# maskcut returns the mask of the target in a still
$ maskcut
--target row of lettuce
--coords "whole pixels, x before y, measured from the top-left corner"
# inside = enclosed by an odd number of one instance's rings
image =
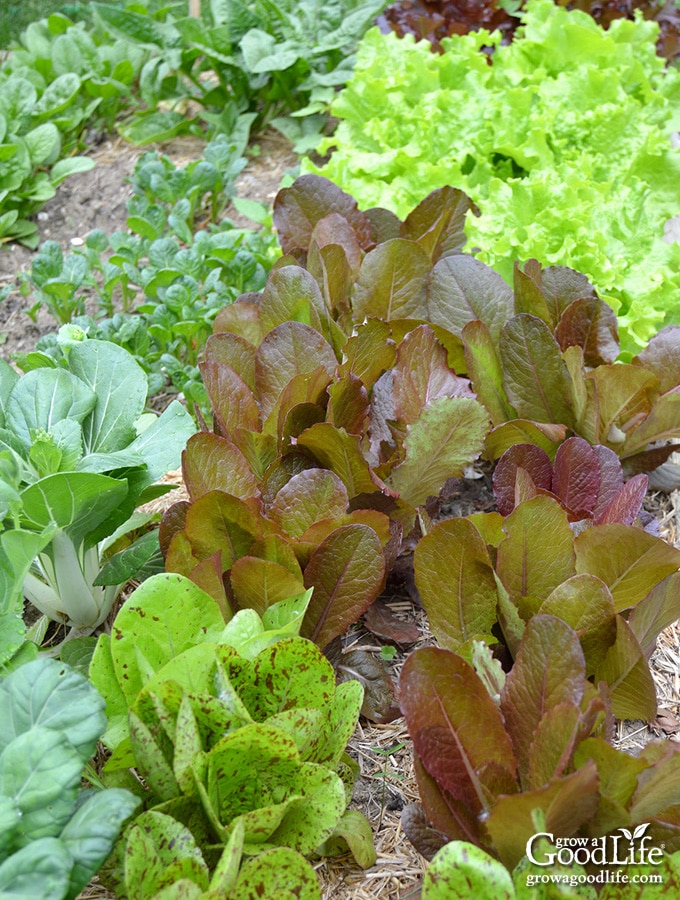
[[[15,724],[2,756],[7,827],[0,883],[15,886],[34,873],[49,873],[50,896],[74,897],[94,872],[119,896],[175,897],[321,895],[309,857],[349,852],[364,867],[375,862],[370,825],[348,805],[357,768],[344,751],[360,711],[385,716],[374,694],[376,659],[352,658],[352,677],[336,686],[332,648],[380,595],[399,557],[414,547],[414,579],[439,647],[412,652],[400,676],[399,702],[414,743],[422,806],[406,808],[403,829],[427,857],[440,848],[424,889],[428,898],[467,875],[460,857],[499,880],[506,897],[522,896],[529,874],[561,873],[523,860],[525,843],[536,831],[588,839],[646,825],[655,843],[665,843],[664,878],[676,878],[680,777],[672,742],[652,743],[635,759],[610,745],[614,717],[650,720],[656,714],[656,694],[648,662],[658,634],[678,617],[679,551],[662,540],[641,507],[649,471],[664,461],[680,432],[680,344],[677,325],[662,330],[630,364],[619,363],[616,318],[583,275],[565,267],[516,266],[514,291],[491,268],[463,251],[468,197],[449,187],[433,192],[402,221],[383,208],[361,212],[353,198],[320,177],[307,174],[279,193],[272,214],[283,254],[260,293],[248,293],[218,312],[200,365],[214,424],[201,430],[177,401],[159,416],[145,411],[149,379],[124,348],[67,329],[60,332],[61,361],[48,356],[24,375],[1,367],[4,529],[0,536],[6,602],[2,618],[3,698]],[[497,510],[433,524],[433,499],[481,455],[493,462]],[[136,507],[169,488],[156,482],[179,459],[188,496],[166,510],[157,532]],[[71,628],[58,662],[37,657],[41,628],[51,618]],[[152,573],[119,609],[109,636],[84,637],[108,617],[123,582]],[[111,753],[82,794],[77,783],[98,737]],[[24,595],[44,614],[27,635],[21,613]],[[72,760],[60,767],[46,748],[52,741]],[[609,899],[624,895],[612,883],[601,892]],[[90,700],[69,703],[66,686]]]

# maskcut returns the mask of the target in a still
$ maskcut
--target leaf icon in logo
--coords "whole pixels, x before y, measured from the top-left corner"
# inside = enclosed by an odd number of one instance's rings
[[[621,826],[618,830],[623,833],[626,838],[631,842],[633,838],[633,834],[627,829]]]
[[[635,828],[632,837],[633,840],[641,838],[645,833],[650,823],[643,823]]]

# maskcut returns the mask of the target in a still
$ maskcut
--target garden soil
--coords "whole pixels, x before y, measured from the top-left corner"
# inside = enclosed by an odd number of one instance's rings
[[[371,822],[377,853],[377,864],[365,872],[346,858],[320,860],[315,864],[326,900],[417,900],[426,862],[414,849],[401,830],[401,808],[418,800],[410,743],[402,717],[387,724],[375,724],[362,719],[348,748],[360,770],[352,804]],[[92,171],[72,176],[60,186],[56,197],[47,203],[37,220],[40,240],[56,240],[64,250],[80,246],[91,229],[99,228],[108,233],[126,227],[126,202],[132,192],[127,182],[142,151],[114,138],[103,140],[90,151],[97,165]],[[651,663],[659,698],[660,715],[654,724],[618,722],[616,738],[619,747],[634,754],[655,735],[680,741],[680,628],[675,624],[661,635]],[[294,171],[297,161],[288,143],[274,132],[261,138],[258,151],[236,182],[238,196],[272,204],[284,174]],[[10,360],[13,353],[30,351],[40,336],[56,329],[54,320],[41,309],[34,323],[26,313],[31,303],[15,289],[0,306],[0,355]],[[663,537],[680,548],[680,491],[650,493],[645,506],[658,517]],[[490,486],[487,474],[479,473],[479,479],[463,482],[444,510],[444,515],[464,515],[489,506]],[[433,643],[425,616],[404,582],[382,598],[395,616],[419,627],[423,636],[417,647]],[[0,246],[0,290],[9,285],[18,287],[17,276],[30,268],[34,252],[16,245]],[[155,148],[169,156],[180,167],[199,157],[203,144],[196,139],[180,139]],[[359,647],[379,653],[379,640],[358,625],[345,640],[345,650]],[[94,879],[81,896],[81,900],[113,897]],[[391,667],[395,680],[407,654],[413,647],[401,648]],[[238,225],[250,225],[232,209],[225,213]]]

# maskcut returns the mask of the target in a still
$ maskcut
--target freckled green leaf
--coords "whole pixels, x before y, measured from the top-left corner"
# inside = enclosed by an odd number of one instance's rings
[[[519,606],[520,613],[525,619],[534,613],[555,587],[576,573],[572,531],[569,526],[566,514],[557,502],[548,497],[538,496],[521,504],[506,518],[504,529],[508,536],[499,546],[496,570],[514,603]]]
[[[404,500],[415,506],[423,504],[429,496],[437,496],[447,479],[461,476],[466,467],[480,454],[488,428],[488,416],[484,408],[476,401],[466,397],[440,397],[427,405],[417,419],[409,426],[404,443],[406,454],[404,462],[394,469],[388,481]]]
[[[321,891],[317,877],[312,867],[303,856],[288,848],[281,847],[268,850],[249,861],[243,866],[237,882],[230,895],[230,900],[259,900],[263,896],[275,897],[279,900],[321,900]]]
[[[492,565],[484,542],[476,528],[465,518],[454,518],[438,524],[417,544],[414,559],[415,582],[433,633],[436,637],[439,645],[455,652],[462,644],[475,639],[490,638],[491,628],[495,624],[498,596]]]
[[[135,760],[136,767],[151,789],[160,801],[167,801],[180,796],[181,792],[172,768],[172,746],[168,738],[158,726],[158,722],[151,722],[148,726],[131,708],[129,715],[130,741]]]
[[[609,648],[607,654],[595,671],[595,681],[606,681],[611,691],[612,711],[617,718],[650,721],[655,718],[657,705],[655,685],[649,667],[638,642],[629,625],[620,615],[616,619],[617,630],[615,643]]]
[[[324,855],[332,856],[337,854],[342,855],[349,850],[357,864],[366,869],[376,864],[376,853],[373,841],[373,833],[369,822],[358,810],[348,809],[344,813],[333,833],[324,844],[322,850]]]
[[[618,524],[592,526],[575,539],[576,567],[578,572],[596,575],[608,586],[612,594],[616,612],[636,606],[657,584],[680,568],[680,551],[659,538],[637,528]]]
[[[477,846],[461,841],[452,841],[437,852],[426,871],[423,882],[422,895],[423,900],[462,900],[473,896],[478,900],[514,900],[515,894],[510,874],[504,865],[493,858]]]
[[[389,321],[400,318],[426,318],[426,303],[425,288],[432,264],[427,252],[418,244],[412,241],[396,238],[380,244],[365,256],[353,292],[353,314],[359,320],[370,315]]]
[[[385,571],[385,562],[379,538],[372,528],[357,524],[338,527],[314,551],[305,570],[305,586],[314,588],[311,601],[304,619],[300,634],[313,640],[323,648],[335,637],[344,633],[348,626],[356,621],[374,600],[382,588]]]
[[[574,427],[571,393],[571,379],[556,342],[549,328],[541,319],[525,314],[521,314],[512,318],[504,327],[501,334],[499,347],[504,376],[503,383],[508,399],[520,417],[539,422],[564,424],[569,427]]]
[[[344,785],[337,774],[324,766],[311,763],[302,763],[296,778],[296,789],[302,796],[289,806],[280,825],[271,836],[271,842],[285,845],[305,854],[312,853],[332,832],[347,806]]]

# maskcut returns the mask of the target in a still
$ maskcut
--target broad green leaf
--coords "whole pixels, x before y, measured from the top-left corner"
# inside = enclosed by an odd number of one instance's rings
[[[503,864],[494,859],[477,846],[461,841],[452,841],[438,851],[428,867],[423,880],[422,895],[423,900],[464,900],[473,896],[478,900],[514,900],[515,894],[510,874]]]
[[[261,615],[274,604],[301,593],[304,586],[301,576],[293,575],[284,565],[252,556],[244,556],[234,562],[230,572],[230,585],[241,611],[248,608]]]
[[[90,171],[95,167],[95,161],[89,157],[75,156],[62,159],[58,161],[51,167],[50,174],[50,182],[54,188],[68,177],[74,174]]]
[[[465,354],[466,370],[478,399],[488,411],[494,426],[499,426],[513,418],[515,414],[508,401],[503,385],[503,374],[497,350],[486,325],[482,321],[474,320],[467,323],[461,333]]]
[[[69,896],[77,896],[99,870],[110,853],[117,838],[123,823],[135,810],[140,804],[140,800],[127,791],[120,789],[108,789],[104,791],[90,791],[79,804],[77,809],[61,833],[60,837],[61,841],[71,854],[74,862],[70,883]]]
[[[539,608],[539,613],[557,616],[567,623],[577,634],[585,657],[587,676],[592,675],[616,638],[616,625],[613,599],[610,592],[600,579],[590,575],[573,575],[555,588]]]
[[[490,798],[499,792],[514,794],[517,763],[499,710],[474,670],[460,657],[448,651],[434,648],[418,649],[407,658],[400,679],[400,704],[419,759],[440,790],[446,792],[475,816],[489,812]]]
[[[373,841],[373,833],[369,822],[359,810],[348,809],[343,814],[333,833],[323,846],[323,853],[330,855],[343,854],[348,848],[357,863],[364,869],[372,867],[376,861],[376,853]]]
[[[300,633],[314,641],[323,648],[335,637],[345,632],[348,626],[356,621],[378,595],[383,586],[385,571],[385,561],[379,538],[372,528],[360,524],[342,526],[331,533],[314,551],[305,570],[305,585],[314,589],[310,603]]]
[[[352,300],[354,316],[359,320],[370,315],[387,321],[404,318],[427,318],[426,286],[432,263],[427,253],[418,243],[398,238],[380,244],[365,256],[353,292]]]
[[[34,528],[44,528],[52,524],[63,529],[77,548],[99,526],[108,519],[126,498],[128,491],[127,482],[104,475],[84,472],[63,472],[45,477],[23,490],[21,494],[25,519]]]
[[[105,733],[101,737],[102,742],[111,749],[116,748],[127,734],[127,720],[128,702],[119,684],[113,665],[110,634],[101,634],[98,639],[90,664],[89,677],[92,683],[106,701],[106,714],[108,722]]]
[[[541,604],[559,584],[576,574],[573,536],[565,513],[556,501],[548,497],[538,496],[519,505],[505,520],[504,529],[508,537],[499,545],[496,570],[500,579],[525,620],[539,609]]]
[[[321,892],[318,880],[313,868],[302,855],[286,847],[278,847],[266,851],[246,863],[241,870],[237,881],[229,896],[231,900],[259,900],[263,895],[275,897],[279,900],[321,900]]]
[[[561,356],[560,349],[547,325],[541,319],[525,314],[513,317],[502,329],[499,346],[503,373],[503,385],[509,401],[517,412],[519,417],[544,423],[554,423],[575,427],[572,403],[571,377]]]
[[[49,83],[37,101],[35,108],[35,114],[41,118],[53,117],[67,108],[73,102],[81,87],[81,80],[75,72],[65,72]]]
[[[189,130],[191,120],[185,115],[179,112],[171,111],[139,113],[118,126],[118,130],[124,139],[138,146],[142,146],[152,143],[169,141],[181,134],[186,134]]]
[[[302,48],[293,41],[277,41],[275,36],[257,28],[252,28],[245,34],[240,43],[245,65],[249,71],[255,74],[286,70],[295,63],[299,57]]]
[[[405,460],[393,470],[388,481],[404,500],[414,506],[423,505],[429,496],[438,496],[447,479],[461,476],[466,466],[472,463],[479,455],[483,447],[489,424],[487,411],[476,401],[466,397],[440,397],[427,405],[417,419],[409,426],[404,440]]]
[[[577,572],[595,575],[608,586],[612,594],[617,612],[636,606],[657,584],[680,568],[680,551],[659,538],[637,528],[616,524],[592,526],[574,540]]]
[[[103,700],[86,678],[56,660],[42,658],[26,664],[11,674],[0,683],[0,715],[5,724],[0,735],[0,753],[17,736],[28,733],[34,728],[49,728],[67,733],[71,744],[78,752],[84,765],[94,751],[97,740],[106,726]]]
[[[527,625],[515,663],[507,677],[501,695],[501,708],[523,777],[528,773],[532,741],[543,717],[555,707],[565,703],[579,707],[585,688],[585,660],[576,634],[566,623],[554,616],[532,616]]]
[[[324,766],[313,763],[302,763],[296,778],[296,788],[303,795],[288,807],[281,823],[270,837],[272,843],[288,846],[304,854],[310,854],[325,840],[332,834],[345,809],[347,802],[343,783],[337,774]]]
[[[645,657],[649,658],[656,646],[656,639],[660,632],[673,623],[680,617],[680,573],[675,573],[670,575],[653,587],[649,594],[640,601],[631,612],[628,623],[639,643]]]
[[[0,864],[0,895],[9,898],[39,898],[39,900],[65,896],[69,886],[73,860],[66,848],[57,838],[40,838],[12,854]]]
[[[574,767],[579,768],[592,759],[597,766],[600,783],[600,797],[597,813],[587,827],[588,833],[594,836],[609,832],[623,823],[629,824],[630,820],[629,810],[632,797],[637,788],[639,776],[646,769],[646,761],[617,750],[601,738],[590,737],[580,743],[574,752]]]
[[[438,524],[417,543],[414,559],[414,570],[416,586],[432,630],[440,646],[456,652],[462,644],[477,639],[490,638],[491,628],[495,624],[498,595],[493,570],[486,546],[477,529],[465,518],[455,518]]]
[[[32,165],[37,167],[52,160],[59,151],[61,143],[59,130],[52,122],[39,125],[24,136]]]
[[[497,346],[502,328],[514,312],[514,299],[512,290],[500,275],[474,257],[464,254],[457,254],[440,259],[434,266],[428,286],[428,318],[460,337],[465,326],[477,319],[487,325],[493,344]]]
[[[111,649],[116,677],[129,704],[133,703],[144,685],[154,673],[188,647],[198,643],[215,641],[223,629],[224,621],[216,604],[212,599],[187,579],[176,575],[164,574],[151,577],[136,590],[120,609],[112,631]]]
[[[658,399],[659,387],[657,378],[651,373],[637,366],[619,364],[611,366],[601,366],[588,373],[587,379],[594,386],[598,419],[597,426],[598,442],[616,449],[625,439],[625,433],[631,425],[651,412]]]
[[[160,416],[154,417],[153,421],[134,439],[127,449],[131,452],[139,455],[146,462],[148,483],[154,482],[179,466],[181,452],[189,439],[195,432],[195,426],[192,418],[179,401],[172,401]]]
[[[161,558],[155,567],[156,572],[163,571],[162,559],[158,539],[158,532],[155,530],[144,534],[123,550],[115,554],[111,558],[102,568],[99,574],[93,583],[97,585],[122,585],[139,574],[155,558]],[[144,580],[140,576],[139,581]]]
[[[605,657],[595,670],[595,682],[604,681],[610,686],[612,710],[616,718],[651,721],[656,715],[657,702],[655,686],[649,667],[638,642],[629,625],[621,616],[616,616],[617,631],[615,643],[609,648]]]
[[[73,419],[82,424],[96,404],[96,396],[92,390],[78,378],[65,370],[61,369],[43,369],[30,371],[21,377],[14,387],[6,406],[6,424],[28,448],[32,442],[32,431],[42,429],[49,434],[57,422],[67,418]]]
[[[97,398],[97,403],[91,415],[83,424],[83,436],[89,452],[110,452],[128,447],[135,437],[135,423],[143,413],[147,391],[147,380],[144,372],[131,354],[122,348],[107,341],[89,340],[75,343],[69,350],[69,366],[72,373],[91,389]]]

